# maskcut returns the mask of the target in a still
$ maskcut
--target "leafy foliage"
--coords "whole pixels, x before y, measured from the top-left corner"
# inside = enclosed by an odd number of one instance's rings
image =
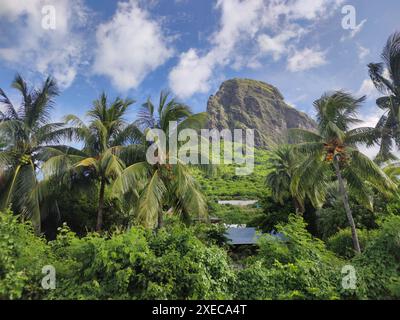
[[[285,240],[281,240],[269,235],[261,236],[259,253],[254,259],[250,259],[249,265],[244,269],[238,272],[237,294],[240,299],[337,299],[341,296],[339,292],[340,278],[340,269],[343,262],[326,249],[321,241],[312,237],[306,230],[304,221],[300,217],[290,216],[288,224],[279,224],[276,229],[285,236]]]
[[[196,238],[192,230],[176,225],[170,228],[166,228],[156,234],[141,228],[133,228],[126,232],[113,235],[108,239],[93,235],[80,239],[65,228],[58,239],[51,244],[55,251],[56,256],[67,266],[58,277],[60,283],[57,289],[51,293],[50,298],[61,299],[121,299],[211,299],[228,298],[228,286],[234,275],[229,265],[226,253],[215,246],[207,246]]]
[[[44,291],[41,287],[41,280],[43,276],[41,270],[44,265],[54,264],[54,260],[48,247],[45,240],[34,235],[31,223],[21,223],[16,216],[12,215],[10,211],[8,210],[4,212],[0,212],[0,299],[38,299],[43,297]]]
[[[328,249],[345,259],[350,259],[354,257],[356,253],[354,251],[352,241],[352,237],[351,230],[348,228],[341,230],[329,238],[326,242]],[[368,244],[368,243],[374,239],[376,231],[371,231],[363,229],[358,230],[358,234],[361,248],[363,251]]]
[[[358,295],[362,297],[366,297],[370,299],[399,299],[399,293],[398,288],[400,277],[400,216],[391,216],[382,221],[379,229],[374,236],[372,241],[368,243],[362,255],[354,258],[353,262],[358,273],[362,284],[358,289]]]

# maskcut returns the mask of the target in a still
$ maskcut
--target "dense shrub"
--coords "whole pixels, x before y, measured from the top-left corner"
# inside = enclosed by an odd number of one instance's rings
[[[380,228],[373,240],[369,242],[364,251],[363,254],[353,259],[353,262],[359,275],[361,285],[358,289],[359,296],[372,299],[387,299],[400,298],[399,292],[400,274],[400,216],[390,216],[380,223]]]
[[[341,268],[345,263],[325,248],[324,244],[319,240],[312,237],[306,230],[306,225],[301,217],[291,215],[288,224],[279,224],[276,229],[285,236],[285,240],[281,240],[269,235],[261,236],[259,253],[255,258],[251,259],[247,267],[238,272],[237,291],[237,297],[241,299],[336,299],[340,298]]]
[[[57,235],[57,228],[61,226],[65,223],[79,236],[85,236],[87,233],[95,230],[98,207],[98,184],[89,184],[73,186],[66,193],[65,186],[61,191],[59,186],[53,188],[54,192],[53,198],[57,201],[57,208],[56,212],[46,212],[46,215],[42,215],[42,230],[45,234],[47,239],[54,240]],[[104,230],[110,230],[128,226],[130,218],[124,211],[120,202],[114,198],[110,190],[106,188],[106,199],[104,211]]]
[[[157,233],[135,227],[124,233],[116,233],[108,237],[92,233],[80,239],[65,226],[60,231],[56,240],[47,243],[45,239],[35,236],[30,224],[17,221],[17,217],[8,212],[0,214],[0,299],[160,299],[215,299],[230,298],[230,288],[234,281],[234,273],[230,266],[228,257],[225,251],[209,242],[205,243],[196,236],[196,228],[188,228],[179,224],[173,224]],[[47,291],[41,288],[42,268],[46,265],[53,265],[56,270],[56,289]]]
[[[256,227],[264,232],[268,233],[276,229],[277,224],[287,223],[290,215],[295,211],[293,200],[289,199],[285,200],[283,204],[276,202],[271,196],[267,196],[260,201],[260,204],[262,208],[260,213],[256,215],[249,221],[248,225],[251,226]],[[306,201],[305,206],[307,211],[302,215],[307,224],[307,229],[311,234],[315,234],[316,227],[315,224],[316,217],[315,213],[315,209]]]
[[[3,212],[5,213],[0,212],[0,299],[37,299],[43,297],[44,291],[41,289],[42,269],[45,265],[54,264],[54,260],[44,239],[38,237],[33,234],[33,229],[30,223],[22,223],[18,221],[18,217],[12,215],[10,211]]]
[[[76,238],[71,232],[65,229],[52,245],[58,257],[69,268],[64,268],[58,278],[59,287],[51,293],[51,298],[64,299],[212,299],[229,298],[229,287],[234,278],[234,274],[229,265],[226,253],[221,249],[215,246],[207,246],[194,235],[193,230],[180,225],[176,225],[155,233],[136,227],[124,233],[114,235],[108,239],[93,234],[81,239]]]
[[[357,203],[357,201],[350,194],[350,205],[357,228],[370,230],[373,229],[377,229],[379,226],[377,222],[378,220],[391,215],[400,215],[400,197],[394,197],[387,199],[381,195],[375,194],[373,197],[374,210],[372,211]],[[318,227],[318,236],[325,240],[332,236],[341,230],[348,227],[348,221],[342,203],[341,199],[335,199],[328,202],[328,204],[322,209],[318,210],[317,229]]]
[[[92,234],[79,238],[65,226],[60,230],[56,241],[47,242],[44,238],[34,236],[31,224],[21,222],[18,217],[8,212],[0,214],[0,299],[230,299],[395,299],[400,297],[400,216],[390,216],[381,223],[379,229],[373,232],[360,232],[360,238],[365,240],[363,253],[350,260],[339,258],[332,252],[326,249],[322,241],[312,237],[307,231],[305,222],[299,216],[290,216],[287,224],[278,224],[277,229],[284,237],[279,239],[270,235],[260,236],[258,253],[243,260],[231,262],[225,249],[214,244],[224,245],[223,228],[201,224],[187,227],[175,221],[169,221],[164,229],[156,233],[136,226],[125,232],[118,232],[103,236]],[[328,240],[329,247],[345,257],[349,255],[349,231],[345,230]],[[46,291],[41,288],[42,268],[46,265],[53,265],[56,270],[57,289]],[[355,267],[357,277],[356,290],[346,290],[342,288],[342,267],[349,264]]]
[[[341,230],[337,233],[329,238],[327,241],[327,248],[343,258],[350,259],[354,257],[356,253],[355,253],[352,239],[351,228],[348,228]],[[376,230],[371,230],[371,231],[363,229],[357,231],[357,233],[362,251],[364,250],[368,243],[374,238],[376,234]]]
[[[321,238],[325,240],[334,235],[341,230],[347,228],[349,225],[347,217],[344,209],[342,204],[338,203],[333,207],[329,207],[318,210],[318,215],[317,224],[318,234]],[[358,205],[352,204],[352,210],[356,226],[360,229],[374,229],[378,227],[376,223],[377,218],[376,214],[363,207]]]
[[[222,247],[227,247],[228,239],[226,233],[227,228],[222,224],[212,224],[202,223],[198,223],[194,225],[194,231],[196,235],[201,241],[207,245],[216,245]]]

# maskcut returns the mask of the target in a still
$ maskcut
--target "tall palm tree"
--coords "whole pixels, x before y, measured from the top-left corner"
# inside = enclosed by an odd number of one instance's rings
[[[123,193],[131,192],[136,195],[136,206],[134,210],[137,221],[147,227],[163,228],[164,220],[164,209],[180,214],[184,220],[188,220],[190,215],[205,216],[207,212],[206,203],[197,183],[192,176],[188,167],[176,159],[177,164],[166,164],[159,162],[153,165],[145,161],[134,164],[126,168],[115,187],[118,192]],[[159,129],[166,133],[167,137],[170,129],[169,122],[175,120],[178,124],[175,129],[177,134],[185,128],[201,129],[206,123],[207,117],[206,113],[193,114],[188,106],[178,102],[174,98],[169,99],[169,93],[161,92],[157,109],[149,98],[144,104],[137,121],[138,126],[142,129],[143,137],[150,129]],[[170,159],[171,156],[167,148],[164,155],[158,154],[158,158]]]
[[[390,36],[382,53],[382,63],[372,63],[368,65],[370,77],[376,87],[384,96],[377,99],[376,103],[384,112],[377,124],[376,128],[380,131],[380,150],[376,158],[378,162],[397,159],[393,153],[393,141],[398,149],[400,148],[400,116],[399,112],[400,104],[400,33],[397,32]]]
[[[288,199],[292,199],[297,214],[303,214],[305,210],[305,200],[309,199],[315,208],[322,206],[326,192],[326,175],[327,171],[323,162],[317,163],[304,163],[307,159],[300,154],[296,153],[292,146],[288,145],[282,145],[273,151],[268,161],[268,168],[272,170],[267,176],[265,183],[271,189],[273,198],[278,202],[282,204]],[[311,183],[310,175],[316,178]],[[312,167],[311,173],[307,171],[309,167]]]
[[[12,204],[15,209],[26,217],[31,218],[37,232],[40,232],[41,221],[39,204],[40,198],[38,191],[38,181],[37,174],[42,163],[49,159],[49,150],[57,150],[64,147],[57,144],[66,136],[68,130],[63,123],[50,123],[50,113],[54,103],[53,99],[59,94],[55,81],[50,77],[46,79],[40,88],[30,88],[20,75],[17,75],[12,83],[12,87],[19,91],[22,97],[22,104],[17,109],[1,88],[0,90],[0,102],[4,111],[0,113],[0,135],[4,141],[0,151],[0,209]]]
[[[394,189],[395,185],[375,163],[357,149],[357,143],[371,143],[375,134],[375,128],[350,128],[361,121],[355,117],[365,98],[357,99],[345,92],[338,91],[330,94],[325,94],[318,100],[313,103],[317,114],[318,133],[300,129],[293,129],[291,135],[301,142],[295,147],[299,151],[309,156],[309,162],[325,162],[329,164],[337,179],[340,193],[352,233],[354,249],[357,253],[361,252],[355,225],[349,202],[348,190],[359,200],[364,205],[372,206],[369,194],[370,186],[384,193]]]
[[[109,104],[106,94],[104,92],[99,98],[93,102],[93,106],[87,113],[89,120],[88,126],[75,115],[69,115],[65,117],[66,122],[72,124],[71,137],[84,143],[82,151],[74,150],[68,154],[65,153],[53,156],[45,165],[43,168],[47,178],[54,180],[54,177],[68,177],[78,172],[82,175],[97,182],[99,186],[99,192],[96,230],[101,231],[103,225],[106,187],[121,175],[126,166],[131,164],[141,157],[144,158],[144,145],[138,144],[141,134],[134,123],[128,124],[124,118],[130,105],[134,102],[128,99],[124,100],[117,98]]]

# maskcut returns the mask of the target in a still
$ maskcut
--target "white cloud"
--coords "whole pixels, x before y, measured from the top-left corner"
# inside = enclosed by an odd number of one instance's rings
[[[198,55],[195,49],[191,48],[185,53],[181,54],[180,59],[177,66],[173,68],[169,76],[170,87],[176,95],[182,98],[187,98],[198,92],[204,92],[208,91],[210,86],[209,82],[214,70],[218,66],[226,66],[230,61],[229,57],[239,40],[248,37],[253,37],[257,30],[257,24],[264,4],[262,0],[241,1],[239,0],[219,0],[216,7],[220,9],[222,13],[220,25],[220,30],[212,36],[211,41],[213,48],[206,54],[202,56]]]
[[[289,1],[287,6],[282,10],[287,13],[291,19],[302,19],[313,20],[330,14],[328,8],[331,8],[331,6],[336,7],[344,2],[344,0],[299,0],[297,1]]]
[[[261,52],[265,54],[271,54],[274,60],[276,61],[280,59],[282,55],[288,51],[288,47],[286,44],[290,39],[295,38],[297,34],[293,31],[288,30],[282,32],[274,37],[270,37],[270,36],[266,34],[262,34],[258,36],[258,44]]]
[[[375,127],[382,115],[383,115],[384,111],[376,107],[373,111],[366,114],[363,114],[361,118],[364,119],[363,123],[359,124],[358,127]],[[369,158],[374,159],[378,153],[380,148],[379,145],[375,145],[369,148],[364,145],[359,145],[358,147],[361,152],[369,157]]]
[[[181,54],[179,63],[172,71],[169,76],[169,79],[174,92],[181,97],[186,97],[195,92],[201,92],[203,93],[209,91],[209,87],[208,80],[212,74],[212,66],[213,64],[209,56],[201,57],[200,59],[195,49],[190,49],[189,51]]]
[[[96,34],[97,46],[95,53],[94,73],[109,77],[116,88],[122,91],[136,88],[144,79],[148,74],[166,62],[172,56],[173,51],[169,46],[167,38],[163,33],[161,27],[158,21],[152,20],[149,14],[146,10],[139,7],[137,1],[132,0],[126,3],[119,3],[117,11],[111,20],[98,26]]]
[[[54,76],[62,89],[71,85],[77,73],[81,59],[81,55],[84,44],[82,40],[82,36],[76,29],[85,25],[89,12],[81,0],[33,0],[29,1],[21,0],[15,0],[13,1],[3,1],[0,7],[0,18],[10,23],[6,36],[13,40],[12,45],[5,47],[0,47],[0,57],[6,61],[11,62],[24,69],[46,75],[50,74]],[[47,30],[42,27],[42,20],[45,16],[42,12],[42,8],[47,5],[54,6],[56,15],[56,30]]]
[[[300,51],[295,51],[288,59],[287,69],[292,72],[296,72],[303,71],[319,67],[326,64],[327,62],[325,57],[326,53],[315,49],[306,48]]]
[[[366,57],[370,55],[370,51],[369,49],[362,46],[363,45],[358,45],[357,50],[358,48],[358,56],[360,60],[364,60]]]
[[[356,94],[358,96],[367,96],[367,98],[372,100],[377,98],[379,97],[379,93],[376,88],[374,84],[371,79],[368,78],[363,81],[359,89]]]
[[[218,0],[216,7],[221,13],[219,28],[210,38],[211,49],[203,54],[199,54],[198,50],[191,48],[180,56],[178,63],[171,71],[169,77],[169,83],[173,92],[182,98],[187,98],[198,92],[205,92],[209,90],[211,81],[218,69],[229,65],[235,69],[246,67],[255,68],[260,66],[258,59],[265,55],[271,54],[276,61],[283,55],[287,54],[288,42],[302,35],[305,30],[297,23],[313,23],[330,15],[343,0],[276,0],[272,1],[262,0]],[[313,57],[315,66],[322,63],[324,56],[321,52]]]

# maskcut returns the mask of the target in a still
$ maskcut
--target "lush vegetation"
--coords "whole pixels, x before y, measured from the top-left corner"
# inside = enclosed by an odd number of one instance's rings
[[[176,135],[190,127],[197,132],[207,124],[206,113],[193,114],[189,107],[165,93],[161,93],[157,104],[146,100],[134,121],[127,121],[127,111],[136,104],[130,99],[111,99],[104,93],[94,101],[84,120],[70,114],[61,123],[51,123],[50,113],[59,92],[54,81],[49,77],[40,88],[30,88],[21,76],[17,75],[12,85],[21,95],[21,106],[14,106],[4,91],[0,90],[0,265],[0,299],[400,299],[400,165],[395,160],[394,149],[399,147],[400,33],[390,37],[382,55],[384,63],[368,65],[372,81],[383,94],[376,103],[385,113],[374,128],[360,127],[359,111],[365,100],[343,91],[327,92],[314,102],[317,126],[315,131],[296,129],[291,131],[293,145],[279,145],[272,150],[255,150],[255,172],[247,176],[236,175],[234,165],[186,165],[179,160],[166,164],[160,160],[175,158],[175,152],[167,147],[155,153],[156,163],[146,162],[146,153],[161,141],[146,141],[146,135],[152,128]],[[260,234],[257,246],[241,249],[228,244],[224,224],[244,224],[258,228]],[[51,265],[56,269],[56,289],[46,290],[42,285],[43,267]],[[242,207],[218,204],[218,200],[258,200],[255,205]],[[370,159],[359,150],[360,145],[381,147],[376,159]],[[354,285],[346,286],[345,281],[349,268],[355,271]],[[219,217],[221,224],[209,224],[209,217]],[[175,151],[184,151],[185,143],[180,143]],[[171,121],[178,123],[174,128],[169,125]]]
[[[237,268],[216,236],[220,230],[216,230],[211,226],[201,226],[185,227],[177,221],[168,221],[160,232],[155,233],[141,227],[134,227],[125,232],[116,232],[105,237],[92,233],[80,238],[66,226],[60,229],[56,240],[48,242],[44,239],[36,236],[30,223],[22,223],[9,212],[1,212],[0,217],[0,267],[0,298],[8,299],[172,299],[282,299],[399,298],[399,258],[400,241],[399,237],[400,217],[391,215],[381,224],[381,228],[371,235],[362,254],[352,258],[338,256],[351,247],[351,234],[346,232],[340,235],[345,241],[333,240],[332,251],[328,250],[322,241],[309,235],[302,217],[291,215],[287,224],[277,224],[277,230],[285,236],[285,240],[279,240],[269,235],[263,236],[260,240],[258,253],[244,260],[241,268]],[[357,289],[349,291],[343,290],[341,268],[348,264],[354,265],[358,275]],[[57,286],[55,290],[45,290],[41,287],[42,267],[49,264],[57,269]]]

